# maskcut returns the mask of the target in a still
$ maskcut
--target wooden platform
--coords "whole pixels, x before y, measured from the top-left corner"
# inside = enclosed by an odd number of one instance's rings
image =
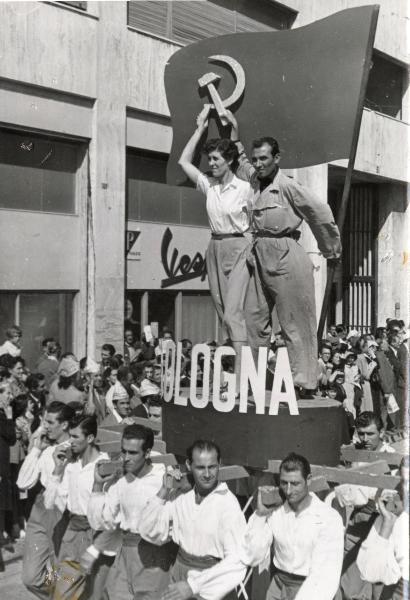
[[[249,407],[247,414],[239,413],[237,406],[231,413],[223,413],[216,411],[210,402],[204,409],[193,408],[189,402],[186,408],[167,402],[163,407],[163,438],[166,443],[167,451],[180,456],[185,456],[186,450],[195,439],[202,438],[212,439],[221,446],[223,464],[234,464],[261,469],[267,468],[269,458],[282,459],[291,451],[304,455],[311,463],[332,466],[339,465],[341,444],[345,443],[346,421],[345,412],[340,403],[324,398],[316,397],[315,399],[298,401],[300,415],[291,417],[287,406],[281,407],[277,416],[257,415],[254,408]],[[267,406],[270,400],[270,392],[267,392]]]

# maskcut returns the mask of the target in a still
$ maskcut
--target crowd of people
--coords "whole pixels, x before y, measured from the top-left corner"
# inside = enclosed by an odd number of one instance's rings
[[[247,500],[217,479],[222,453],[213,442],[196,440],[187,455],[187,467],[192,489],[178,470],[171,473],[155,458],[158,453],[153,450],[155,436],[161,438],[163,377],[161,341],[155,338],[136,340],[135,330],[126,327],[124,345],[120,354],[110,342],[102,345],[99,363],[87,356],[79,360],[70,352],[62,353],[57,339],[44,339],[36,365],[30,370],[24,359],[24,336],[19,326],[8,328],[5,342],[0,348],[0,551],[24,536],[23,583],[37,598],[119,598],[182,600],[196,597],[206,599],[235,598],[248,569],[264,562],[274,539],[273,577],[267,599],[371,599],[375,590],[395,600],[407,584],[406,557],[402,533],[409,521],[402,488],[396,496],[394,509],[376,495],[377,489],[343,484],[334,489],[331,504],[308,492],[310,466],[305,458],[292,454],[282,462],[279,479],[280,506],[265,506],[259,491],[255,514],[246,522],[242,509]],[[349,439],[359,448],[382,452],[394,452],[384,438],[385,432],[402,428],[406,421],[407,332],[402,321],[390,318],[384,327],[363,335],[342,325],[332,326],[319,347],[316,400],[331,398],[343,404],[349,428]],[[98,428],[123,424],[120,462],[115,472],[111,470],[112,459],[97,445]],[[181,387],[190,385],[192,341],[182,341]],[[274,373],[277,349],[287,344],[283,331],[272,337],[267,374]],[[223,371],[235,371],[231,357],[224,357]],[[160,339],[174,339],[171,330],[163,330]],[[137,422],[141,417],[151,422],[153,431]],[[210,341],[211,357],[218,344]],[[346,508],[354,512],[346,521]],[[196,371],[201,385],[202,371]],[[404,465],[401,477],[407,477]],[[303,513],[305,521],[296,518]]]

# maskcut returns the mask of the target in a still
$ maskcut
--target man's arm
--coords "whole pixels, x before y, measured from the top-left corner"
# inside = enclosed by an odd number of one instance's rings
[[[251,163],[246,155],[244,147],[240,140],[239,127],[238,123],[235,117],[231,111],[227,110],[226,109],[225,114],[228,121],[231,125],[231,132],[230,139],[236,144],[238,151],[239,155],[238,160],[238,167],[235,174],[237,177],[246,181],[251,181],[251,180],[255,174],[255,170]]]
[[[317,242],[319,248],[325,259],[336,259],[340,257],[342,251],[340,234],[329,205],[321,200],[318,196],[296,182],[292,181],[285,189],[285,193],[289,201],[299,215],[308,223]]]
[[[334,514],[328,519],[323,524],[313,550],[313,554],[309,574],[303,583],[294,600],[310,600],[314,599],[327,600],[333,600],[338,588],[340,579],[343,560],[344,542],[344,531],[341,517],[333,510]]]
[[[109,487],[108,491],[103,491],[104,486],[116,477],[116,473],[103,477],[99,474],[98,465],[105,461],[99,461],[95,466],[93,490],[87,508],[87,517],[92,529],[97,531],[106,529],[110,530],[116,528],[117,524],[116,520],[120,511],[119,486],[119,481]]]
[[[408,513],[403,513],[396,522],[395,516],[384,506],[382,501],[379,501],[379,509],[381,513],[372,528],[368,536],[361,546],[357,559],[357,566],[363,579],[372,583],[381,582],[388,586],[397,583],[402,576],[402,566],[406,569],[408,568]],[[403,556],[407,548],[407,557]],[[403,558],[400,565],[399,557]],[[406,530],[406,520],[407,522],[407,533]]]
[[[55,467],[44,493],[44,504],[47,509],[51,509],[55,506],[63,513],[67,506],[68,492],[68,476],[66,467],[68,459],[64,458],[62,449],[57,447],[54,451],[53,456]]]

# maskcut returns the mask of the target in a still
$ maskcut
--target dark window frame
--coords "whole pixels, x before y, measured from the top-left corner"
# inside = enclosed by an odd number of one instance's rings
[[[79,216],[79,192],[81,188],[79,179],[85,156],[88,150],[87,141],[67,136],[52,134],[48,132],[10,126],[0,124],[0,138],[4,135],[3,140],[4,144],[3,148],[5,153],[6,139],[9,144],[14,137],[17,144],[19,139],[26,144],[27,151],[30,151],[28,142],[34,142],[34,151],[36,151],[36,143],[43,146],[50,143],[50,150],[58,146],[60,154],[73,152],[75,156],[69,165],[59,168],[58,160],[61,160],[61,156],[54,162],[52,155],[52,162],[46,166],[50,167],[45,171],[49,176],[50,172],[72,174],[72,195],[68,209],[64,210],[59,210],[52,206],[45,206],[42,195],[44,191],[42,188],[38,208],[35,204],[24,206],[16,206],[12,203],[0,202],[0,210],[17,211],[54,214],[65,216]],[[8,156],[4,159],[1,155],[0,147],[0,165],[7,165],[21,169],[21,177],[23,177],[25,165],[30,170],[41,169],[41,161],[36,164],[24,164],[24,158],[21,162],[10,160]],[[50,180],[49,185],[50,191],[55,183]],[[2,191],[0,187],[0,201]]]

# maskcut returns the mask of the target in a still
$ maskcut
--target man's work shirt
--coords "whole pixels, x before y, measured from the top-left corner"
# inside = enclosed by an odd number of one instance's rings
[[[310,493],[311,503],[297,515],[286,502],[268,517],[258,516],[255,512],[249,520],[244,548],[249,564],[256,565],[265,560],[269,553],[272,543],[274,543],[274,554],[273,563],[278,569],[292,574],[306,577],[294,600],[332,600],[338,588],[343,559],[344,533],[342,519],[336,511],[317,498],[314,494]]]
[[[94,461],[88,463],[83,467],[81,459],[68,463],[64,471],[62,478],[57,475],[52,475],[46,488],[44,495],[44,503],[47,509],[56,506],[62,513],[66,508],[73,514],[87,516],[88,503],[91,496],[94,480],[94,471],[96,463],[103,459],[109,459],[109,455],[102,451]]]
[[[381,520],[380,516],[373,526],[366,540],[362,544],[357,559],[357,564],[362,578],[372,583],[376,583],[380,582],[386,585],[391,585],[395,584],[402,578],[408,582],[409,580],[409,515],[407,511],[403,511],[397,518],[393,526],[392,532],[388,539],[380,536]]]
[[[212,557],[225,560],[201,572],[194,570],[188,572],[188,582],[195,595],[199,595],[206,600],[215,600],[222,598],[242,580],[246,572],[246,566],[238,559],[246,526],[246,522],[237,500],[225,483],[219,483],[215,490],[210,493],[200,504],[196,503],[194,489],[181,495],[174,501],[165,501],[156,496],[149,500],[142,512],[140,524],[140,533],[144,539],[160,546],[171,539],[187,553],[197,557],[213,556]]]
[[[142,510],[147,502],[158,493],[162,485],[165,468],[163,464],[153,464],[151,471],[142,477],[128,481],[124,475],[105,492],[93,492],[89,501],[87,515],[92,528],[96,530],[109,529],[115,529],[118,524],[122,530],[134,533],[139,533],[140,523]]]
[[[330,207],[309,190],[285,175],[279,169],[273,179],[262,189],[254,168],[247,158],[242,144],[237,141],[237,148],[240,153],[238,175],[250,183],[252,190],[250,205],[251,215],[251,227],[253,231],[267,232],[278,237],[283,237],[293,233],[301,226],[303,219],[307,222],[313,232],[319,248],[325,258],[339,258],[342,250],[339,230],[336,224]]]
[[[249,196],[251,192],[251,188],[248,182],[238,178],[234,175],[232,180],[224,187],[216,180],[201,173],[198,177],[197,185],[197,189],[207,197],[206,206],[209,221],[212,232],[218,234],[222,234],[243,233],[249,229],[249,220],[247,211]]]
[[[51,446],[49,446],[42,451],[36,447],[32,448],[26,457],[20,469],[17,481],[17,486],[22,490],[27,490],[33,488],[39,479],[43,487],[47,487],[50,481],[55,465],[53,457],[53,454],[56,448],[67,449],[70,445],[68,440],[61,443]]]

